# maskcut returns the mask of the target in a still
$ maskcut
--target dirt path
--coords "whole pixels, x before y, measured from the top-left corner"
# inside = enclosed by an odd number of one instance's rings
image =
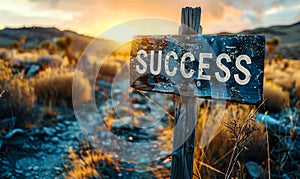
[[[65,159],[69,154],[69,147],[76,149],[81,141],[84,139],[79,127],[73,116],[57,116],[56,122],[49,126],[45,127],[46,126],[35,127],[22,133],[15,134],[13,137],[8,140],[4,141],[0,155],[0,168],[1,178],[63,178],[64,171]]]

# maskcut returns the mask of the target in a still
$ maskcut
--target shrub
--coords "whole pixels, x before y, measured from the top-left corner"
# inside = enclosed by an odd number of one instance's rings
[[[0,59],[5,60],[3,61],[8,61],[12,59],[13,58],[12,51],[11,49],[10,51],[4,48],[0,48]]]
[[[300,72],[296,72],[293,76],[294,77],[292,77],[295,83],[295,88],[293,92],[293,96],[294,96],[299,99],[300,99]]]
[[[269,65],[267,66],[265,66],[264,71],[264,79],[267,80],[273,80],[274,78],[274,70],[273,66]]]
[[[37,60],[37,64],[38,63],[41,65],[42,69],[46,69],[46,68],[50,67],[54,68],[59,67],[62,65],[62,59],[56,56],[52,56],[48,55],[49,56],[39,56]]]
[[[71,52],[71,47],[73,43],[74,39],[70,36],[63,36],[65,37],[58,38],[55,43],[58,48],[59,49],[63,50],[65,54],[64,54],[67,58],[69,62],[70,65],[72,65],[74,61],[76,64],[78,59],[76,59],[76,58]]]
[[[75,152],[72,148],[68,149],[70,154],[67,160],[67,161],[71,166],[67,168],[68,172],[65,178],[69,179],[86,178],[105,178],[99,170],[105,170],[106,166],[110,167],[108,168],[113,168],[118,171],[119,169],[118,163],[115,161],[109,156],[100,152],[100,151],[96,149],[92,149],[87,142],[83,141],[82,140],[83,148],[79,152]]]
[[[270,61],[268,62],[271,64],[272,59],[279,46],[280,40],[280,38],[279,37],[275,37],[272,39],[267,39],[266,42],[267,57]]]
[[[264,162],[266,152],[263,148],[264,141],[263,128],[254,121],[255,113],[254,108],[248,105],[226,103],[227,105],[226,112],[223,114],[221,109],[221,114],[218,105],[215,109],[210,109],[209,105],[200,109],[200,118],[197,120],[195,154],[194,158],[195,160],[194,171],[199,177],[206,178],[224,178],[227,169],[234,168],[233,175],[240,179],[245,171],[244,163],[249,160],[260,162]],[[207,146],[201,147],[201,138],[207,137],[204,132],[204,126],[207,127],[207,123],[212,120],[216,120],[218,119],[223,120],[216,134],[208,144]],[[212,122],[206,133],[213,131],[215,122]],[[239,165],[234,165],[234,161],[230,161],[236,157],[238,158],[237,162]]]
[[[7,62],[0,60],[0,91],[4,90],[5,92],[0,99],[0,112],[1,110],[0,117],[1,119],[11,117],[16,117],[18,121],[18,119],[25,119],[29,117],[33,109],[34,104],[36,99],[33,86],[32,87],[27,79],[24,79],[22,74],[12,75],[12,71],[9,67]]]
[[[38,101],[43,104],[51,106],[55,104],[67,103],[70,107],[72,103],[72,87],[74,72],[68,69],[62,69],[64,68],[56,69],[52,69],[48,68],[48,69],[42,72],[35,78],[32,81]],[[77,94],[81,94],[74,102],[74,106],[88,101],[91,99],[91,86],[88,79],[84,75],[80,70],[76,76],[78,84],[77,83],[76,89]]]
[[[281,87],[285,90],[289,90],[293,88],[294,84],[294,82],[295,81],[291,80],[291,75],[283,71],[277,71],[274,75],[274,80],[273,80],[275,84],[279,85]]]
[[[300,69],[300,61],[298,60],[285,60],[288,62],[289,66],[290,67],[294,69],[295,70]]]
[[[122,65],[120,62],[114,61],[107,61],[103,63],[100,69],[99,73],[101,77],[102,78],[107,81],[108,81],[112,82],[115,76],[116,76]]]
[[[50,48],[52,45],[51,41],[47,40],[45,40],[41,42],[40,46],[42,49],[46,49],[46,50],[50,49]]]
[[[20,46],[20,43],[17,41],[12,41],[10,45],[10,48],[14,49],[19,50]]]
[[[270,81],[267,81],[264,85],[264,90],[263,94],[265,101],[266,99],[265,103],[264,108],[265,106],[265,110],[272,112],[278,112],[288,105],[289,103],[289,94],[286,92],[279,86]]]

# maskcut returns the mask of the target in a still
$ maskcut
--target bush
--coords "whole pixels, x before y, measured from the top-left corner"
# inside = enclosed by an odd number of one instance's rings
[[[277,71],[274,75],[274,83],[283,88],[283,90],[287,90],[287,91],[293,88],[294,84],[294,82],[295,81],[291,80],[291,75],[283,71]]]
[[[60,67],[62,64],[62,59],[56,56],[52,56],[48,55],[50,56],[42,56],[38,57],[37,62],[38,63],[41,65],[42,69],[45,69],[49,67],[54,68]]]
[[[112,82],[115,76],[117,75],[119,69],[120,71],[122,64],[120,62],[112,61],[107,61],[103,63],[100,69],[99,73],[101,77],[102,78],[107,81],[108,81]]]
[[[212,108],[208,105],[200,109],[199,118],[197,121],[195,150],[194,158],[195,160],[194,171],[199,177],[206,178],[224,178],[226,171],[230,168],[234,168],[233,175],[238,178],[242,178],[241,175],[245,174],[245,166],[243,166],[246,161],[256,161],[261,163],[264,162],[266,151],[262,146],[264,145],[263,138],[264,140],[263,129],[261,126],[255,122],[255,107],[247,105],[227,103],[226,112],[223,114],[220,107]],[[215,135],[207,145],[201,147],[201,138],[208,136],[204,132],[204,126],[207,127],[207,123],[212,120],[218,120],[219,118],[222,122]],[[233,156],[238,156],[238,164],[234,165],[230,165],[230,162]],[[214,127],[215,122],[212,122],[206,133],[212,132]],[[240,153],[240,157],[237,153],[239,147],[243,152]],[[242,135],[235,135],[240,133]]]
[[[69,152],[70,154],[68,158],[67,159],[67,163],[71,165],[67,167],[68,172],[65,178],[69,179],[84,178],[104,178],[104,173],[109,173],[105,169],[110,167],[113,171],[114,169],[118,171],[119,169],[118,163],[115,161],[109,156],[105,154],[102,154],[101,151],[100,151],[96,149],[92,149],[89,144],[85,141],[82,141],[83,149],[79,150],[80,151],[75,151],[71,148],[69,148]],[[105,170],[104,171],[104,172],[100,174],[101,170]]]
[[[0,91],[5,91],[0,99],[0,118],[2,119],[4,118],[15,117],[18,119],[25,119],[32,115],[31,114],[36,99],[33,86],[32,87],[27,79],[24,79],[22,74],[12,75],[12,71],[9,67],[7,62],[0,60]]]
[[[280,39],[279,37],[275,37],[272,39],[267,39],[266,42],[267,58],[269,61],[270,59],[269,63],[271,64],[272,59],[274,56],[274,55],[278,48],[279,47]]]
[[[286,92],[279,86],[270,81],[267,81],[264,85],[264,90],[263,95],[264,93],[264,99],[266,99],[264,107],[265,107],[265,110],[272,112],[278,112],[288,105],[289,103],[289,94]]]
[[[296,72],[293,76],[294,77],[292,77],[295,83],[295,88],[293,92],[293,96],[297,98],[298,99],[300,99],[300,72]]]
[[[65,103],[71,106],[72,104],[72,87],[74,72],[70,70],[66,69],[52,69],[48,68],[48,69],[42,72],[35,78],[32,81],[38,101],[43,104],[51,106],[54,104],[60,104]],[[76,74],[78,84],[76,89],[77,94],[81,94],[73,104],[76,105],[86,102],[90,100],[92,95],[91,92],[91,86],[88,79],[84,75],[82,72],[78,72],[77,76]]]
[[[52,45],[51,41],[47,40],[45,40],[41,42],[40,47],[43,49],[49,50]]]

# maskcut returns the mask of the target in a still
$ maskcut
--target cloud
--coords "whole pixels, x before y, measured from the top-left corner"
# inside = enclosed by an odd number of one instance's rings
[[[252,16],[256,16],[258,18],[254,18],[252,19],[257,19],[259,18],[262,19],[267,16],[270,15],[275,14],[282,11],[287,10],[296,6],[300,3],[296,1],[277,0],[257,1],[241,0],[237,1],[229,0],[224,0],[225,3],[229,5],[232,5],[238,9],[243,12],[251,12]]]
[[[5,18],[0,16],[0,24],[17,26],[30,25],[56,26],[65,29],[76,29],[78,32],[92,35],[96,35],[102,31],[115,25],[122,22],[134,19],[148,17],[154,17],[167,18],[180,23],[180,17],[181,8],[187,6],[202,6],[202,22],[205,32],[212,33],[224,31],[236,32],[246,28],[254,28],[260,26],[267,26],[273,23],[291,23],[295,22],[295,16],[298,20],[300,8],[297,1],[275,0],[262,1],[258,0],[241,0],[237,1],[233,0],[188,0],[190,1],[182,0],[173,1],[169,0],[154,0],[150,1],[130,0],[74,0],[70,1],[58,0],[12,0],[10,1],[0,2],[0,14],[6,14]]]

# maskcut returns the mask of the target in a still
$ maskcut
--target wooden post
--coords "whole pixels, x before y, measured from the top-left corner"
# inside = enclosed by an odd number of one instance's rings
[[[171,179],[189,179],[193,177],[193,162],[194,154],[195,132],[195,128],[197,120],[197,112],[196,99],[193,95],[189,95],[189,91],[182,91],[185,94],[175,95],[175,117],[174,128],[173,145],[172,160],[171,175]],[[179,30],[179,34],[202,34],[202,29],[200,25],[201,11],[200,7],[193,8],[187,7],[182,9],[181,20],[181,26]],[[185,140],[183,144],[178,148],[178,147],[183,141],[181,140]]]
[[[241,103],[254,104],[260,103],[262,99],[265,39],[262,35],[235,35],[228,36],[206,35],[194,35],[201,34],[202,30],[200,25],[201,7],[193,8],[187,7],[182,9],[181,24],[179,31],[180,35],[147,35],[135,36],[132,43],[130,65],[130,81],[131,87],[141,90],[156,92],[175,94],[175,115],[171,175],[171,179],[189,179],[193,177],[193,166],[195,131],[197,115],[196,97],[213,99],[217,99],[233,101]],[[213,57],[207,58],[210,67],[204,71],[200,65],[200,54],[205,54]],[[220,65],[227,69],[223,74],[227,77],[221,77],[219,70],[221,70]],[[228,63],[224,64],[216,60],[225,58]],[[173,68],[172,73],[168,67],[168,63],[172,64]],[[211,79],[202,79],[203,76],[211,77]],[[153,70],[154,66],[159,66],[157,71]],[[189,69],[189,74],[185,71]],[[185,60],[190,57],[191,60]],[[230,73],[226,72],[230,69]]]

